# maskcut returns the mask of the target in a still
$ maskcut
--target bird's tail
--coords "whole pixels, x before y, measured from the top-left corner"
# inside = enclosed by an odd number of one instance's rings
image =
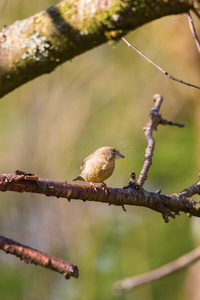
[[[81,181],[85,181],[81,175],[78,175],[77,177],[72,180],[75,181],[80,180]]]

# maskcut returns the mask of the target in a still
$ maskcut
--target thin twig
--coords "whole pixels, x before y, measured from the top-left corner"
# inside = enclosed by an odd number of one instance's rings
[[[184,191],[178,193],[180,194],[178,195],[186,197],[191,197],[196,194],[200,194],[200,180],[198,180],[195,184],[188,188],[183,190]]]
[[[129,291],[134,288],[141,285],[160,279],[173,273],[179,271],[184,268],[200,259],[200,246],[192,251],[180,257],[176,260],[172,262],[154,270],[140,275],[124,279],[115,283],[113,286],[113,290],[116,292],[124,292]]]
[[[198,36],[196,32],[196,29],[195,28],[193,19],[189,11],[187,14],[187,15],[189,23],[190,28],[194,39],[198,50],[200,53],[200,42],[198,38]]]
[[[200,20],[200,15],[198,11],[193,7],[192,10],[196,15]]]
[[[160,124],[164,125],[168,125],[180,127],[181,128],[185,126],[184,123],[180,122],[176,122],[165,120],[167,119],[162,118],[162,121],[161,119]]]
[[[153,65],[168,77],[168,78],[178,82],[186,85],[189,86],[199,89],[200,89],[200,87],[189,83],[177,78],[176,78],[170,74],[166,71],[165,71],[151,60],[147,57],[139,50],[134,46],[127,41],[123,36],[122,39],[127,45],[133,49],[138,53],[150,63]]]
[[[78,277],[78,267],[68,262],[58,258],[49,255],[39,251],[30,247],[17,242],[13,240],[0,235],[0,249],[1,249],[7,253],[12,254],[18,257],[26,263],[29,264],[29,263],[42,266],[42,267],[61,273],[67,280],[71,277],[79,278]]]
[[[154,109],[155,111],[155,113],[151,114],[151,118],[145,129],[145,136],[147,140],[148,144],[148,145],[145,151],[145,158],[143,166],[138,179],[137,182],[140,186],[141,187],[143,187],[144,183],[147,179],[147,175],[149,170],[152,163],[153,152],[154,150],[155,145],[155,141],[152,135],[155,128],[155,131],[160,120],[155,116],[159,116],[154,114],[159,111],[160,107],[161,104],[163,100],[162,96],[156,98]]]
[[[155,104],[154,105],[150,112],[151,118],[146,127],[145,128],[145,136],[148,143],[148,145],[145,151],[145,158],[143,166],[138,179],[137,184],[142,188],[147,178],[148,172],[152,163],[153,152],[154,150],[155,145],[155,141],[153,137],[153,130],[157,130],[157,126],[160,124],[165,125],[171,125],[179,127],[184,127],[184,124],[182,123],[175,122],[169,121],[163,118],[161,114],[159,112],[163,99],[161,95],[157,94],[156,94],[153,99]]]

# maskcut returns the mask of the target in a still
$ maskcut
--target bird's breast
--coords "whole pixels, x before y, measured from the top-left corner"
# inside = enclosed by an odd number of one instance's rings
[[[100,161],[87,161],[83,170],[81,173],[81,175],[86,181],[90,182],[94,182],[99,183],[97,182],[102,182],[111,176],[114,170],[115,166],[115,162],[114,161],[108,162],[104,161],[98,162]]]

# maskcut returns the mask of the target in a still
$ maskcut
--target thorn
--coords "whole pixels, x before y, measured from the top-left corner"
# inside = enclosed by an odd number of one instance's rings
[[[135,172],[131,172],[129,175],[130,179],[131,184],[132,183],[136,183],[136,176]]]
[[[15,173],[17,175],[24,175],[25,173],[25,172],[20,170],[16,170]]]
[[[162,191],[163,190],[158,190],[157,189],[156,194],[160,194]]]
[[[168,208],[166,211],[162,213],[162,216],[166,224],[167,223],[169,222],[169,217],[173,217],[171,218],[175,219],[175,214],[173,214]]]
[[[124,212],[126,212],[127,211],[124,205],[123,204],[121,205]]]

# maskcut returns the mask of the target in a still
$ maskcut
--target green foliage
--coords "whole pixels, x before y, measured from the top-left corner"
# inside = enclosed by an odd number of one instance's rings
[[[0,294],[2,299],[6,299],[10,300],[14,299],[18,300],[22,299],[23,295],[22,286],[22,281],[18,274],[20,274],[18,272],[8,265],[1,263],[1,269],[0,284],[2,288]]]

